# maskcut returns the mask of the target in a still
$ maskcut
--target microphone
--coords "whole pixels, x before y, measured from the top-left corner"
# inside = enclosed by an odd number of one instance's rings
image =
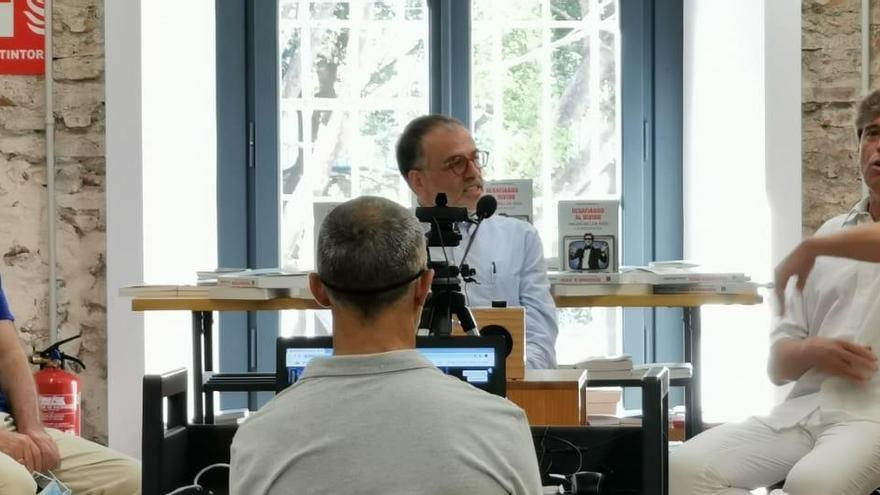
[[[498,204],[496,198],[491,195],[483,195],[478,201],[476,208],[476,215],[479,221],[491,217],[495,213]]]
[[[477,232],[482,221],[492,216],[495,212],[497,208],[497,200],[494,196],[486,194],[480,198],[476,206],[476,226],[473,233],[470,238],[464,254],[460,263],[460,267],[464,265],[464,262],[476,236]]]

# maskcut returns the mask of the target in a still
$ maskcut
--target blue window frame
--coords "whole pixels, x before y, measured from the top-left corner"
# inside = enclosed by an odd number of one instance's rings
[[[278,4],[271,0],[216,0],[217,15],[218,213],[218,262],[223,266],[264,267],[279,264],[278,66]],[[682,157],[682,0],[619,0],[621,41],[621,99],[623,264],[643,264],[655,259],[679,259],[683,256]],[[428,0],[430,33],[430,108],[470,123],[470,1],[458,0]],[[221,313],[219,343],[221,372],[248,371],[271,372],[274,365],[274,345],[279,320],[276,312]],[[681,311],[676,309],[624,310],[623,349],[639,362],[682,360]],[[221,397],[221,408],[255,407],[267,398],[258,394],[229,393]],[[628,397],[627,405],[636,403]]]

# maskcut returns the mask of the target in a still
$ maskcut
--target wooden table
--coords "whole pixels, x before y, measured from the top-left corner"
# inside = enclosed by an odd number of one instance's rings
[[[194,423],[212,423],[214,410],[213,392],[250,391],[275,391],[275,373],[218,373],[214,371],[213,356],[213,311],[267,311],[300,309],[325,309],[310,298],[276,298],[265,300],[247,300],[192,298],[134,298],[132,302],[132,311],[192,311],[192,338]],[[525,343],[524,330],[525,318],[523,308],[472,308],[473,315],[482,328],[488,325],[498,325],[507,329],[513,340],[513,349],[506,361],[507,378],[521,379],[524,373],[524,359]]]
[[[693,365],[693,377],[685,386],[686,424],[685,437],[690,438],[702,431],[701,382],[701,357],[700,352],[701,338],[700,307],[704,305],[752,305],[762,303],[762,298],[758,295],[720,294],[671,294],[653,295],[643,295],[558,296],[554,298],[558,308],[598,307],[683,307],[684,360]],[[305,309],[323,309],[312,298],[277,298],[266,300],[242,300],[195,298],[137,298],[132,300],[132,310],[137,311],[170,310],[184,310],[193,312],[193,325],[192,332],[194,369],[193,382],[196,391],[204,390],[203,371],[213,371],[212,340],[213,311],[251,311]],[[196,419],[201,422],[205,414],[210,420],[213,415],[213,394],[206,394],[204,413],[202,407],[202,394],[196,393],[195,411]],[[218,377],[222,375],[212,373],[212,377]],[[204,339],[204,360],[202,345]]]

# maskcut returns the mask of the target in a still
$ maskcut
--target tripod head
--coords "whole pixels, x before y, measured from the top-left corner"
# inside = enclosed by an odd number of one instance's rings
[[[457,224],[464,222],[472,222],[466,208],[447,206],[447,196],[441,192],[436,198],[434,207],[416,207],[416,216],[419,221],[430,225],[430,231],[426,234],[428,255],[428,267],[435,272],[430,294],[423,307],[418,333],[439,336],[451,336],[453,313],[457,316],[465,333],[469,335],[479,335],[476,323],[461,291],[461,282],[472,282],[476,271],[464,263],[467,250],[460,266],[450,265],[445,248],[459,246],[462,236]]]

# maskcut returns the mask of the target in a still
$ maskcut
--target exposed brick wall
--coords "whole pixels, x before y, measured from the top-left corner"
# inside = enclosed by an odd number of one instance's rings
[[[849,209],[861,196],[861,184],[859,177],[857,143],[852,124],[856,104],[861,96],[861,0],[802,0],[803,136],[803,232],[805,236],[811,234],[826,220]],[[872,87],[878,87],[880,70],[880,42],[878,36],[880,9],[877,2],[872,2],[872,57],[871,61]]]
[[[83,435],[105,443],[107,430],[106,395],[105,199],[105,150],[103,0],[55,0],[54,5],[54,100],[56,169],[58,308],[61,337],[82,333],[83,340],[64,349],[85,361],[88,368],[83,374]],[[43,77],[0,75],[0,274],[26,348],[46,346],[48,339],[48,237],[44,118],[45,108]]]

